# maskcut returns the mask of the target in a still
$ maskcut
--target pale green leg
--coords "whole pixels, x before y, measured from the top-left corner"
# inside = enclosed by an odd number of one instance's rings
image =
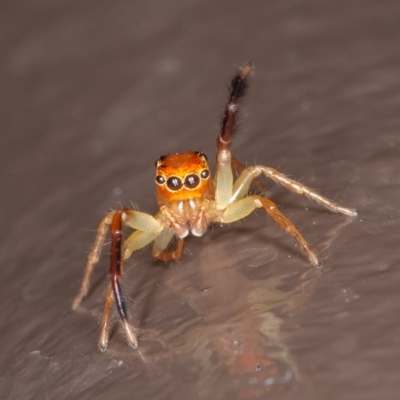
[[[123,247],[123,258],[126,259],[130,257],[133,252],[139,249],[144,247],[155,240],[160,233],[138,231],[133,232],[124,242]]]
[[[152,255],[158,259],[162,261],[178,260],[181,256],[183,249],[183,245],[184,239],[178,238],[176,246],[174,250],[170,251],[166,251],[169,244],[173,238],[175,234],[171,229],[166,229],[158,236],[154,243],[152,251]]]
[[[223,223],[231,223],[243,219],[256,209],[259,208],[263,208],[272,219],[283,229],[288,233],[293,236],[306,252],[311,263],[315,266],[319,266],[321,265],[315,255],[312,251],[310,246],[294,224],[283,214],[271,200],[263,197],[254,195],[243,198],[229,205],[219,218],[217,221]]]
[[[163,227],[162,223],[156,219],[156,218],[149,214],[134,210],[125,210],[123,218],[124,225],[130,226],[132,228],[140,231],[147,232],[159,233],[162,231]]]
[[[218,154],[217,161],[217,170],[215,178],[215,195],[216,205],[217,209],[222,210],[226,208],[230,202],[232,195],[233,180],[233,176],[231,164],[231,154],[229,150],[222,149]]]
[[[232,203],[244,197],[248,193],[252,180],[263,173],[268,178],[272,179],[276,183],[280,184],[289,190],[297,194],[305,195],[311,199],[324,206],[332,211],[341,213],[350,216],[356,216],[357,212],[356,210],[343,207],[320,195],[316,192],[302,184],[289,178],[285,175],[272,168],[258,165],[258,166],[249,167],[245,169],[236,181],[233,187],[233,191],[230,203]]]
[[[162,231],[158,237],[156,239],[154,243],[152,251],[152,255],[155,257],[159,256],[167,247],[171,240],[172,240],[174,233],[171,229],[167,229],[163,231]]]

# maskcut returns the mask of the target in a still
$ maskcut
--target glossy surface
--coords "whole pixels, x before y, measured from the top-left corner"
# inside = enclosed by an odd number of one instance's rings
[[[399,3],[395,1],[313,1],[257,2],[244,6],[242,2],[172,1],[167,9],[152,1],[134,5],[131,1],[70,3],[39,1],[2,4],[1,9],[1,155],[2,209],[0,333],[0,397],[7,399],[132,399],[247,399],[262,398],[308,400],[332,399],[395,400],[399,399],[400,319],[399,265],[400,217],[400,164]],[[212,167],[221,110],[226,99],[221,90],[238,65],[251,58],[256,68],[232,150],[244,164],[266,163],[343,204],[359,209],[358,220],[332,214],[270,183],[266,191],[297,224],[325,264],[321,275],[314,274],[306,258],[292,240],[260,213],[238,225],[223,229],[215,228],[202,238],[189,238],[181,260],[167,264],[154,261],[146,248],[127,263],[126,289],[132,300],[132,311],[142,330],[139,350],[129,351],[120,334],[114,335],[112,349],[100,354],[92,338],[96,337],[108,266],[107,255],[95,271],[94,288],[80,313],[70,311],[97,222],[106,210],[133,202],[142,210],[155,213],[154,163],[162,154],[198,150],[208,155]]]

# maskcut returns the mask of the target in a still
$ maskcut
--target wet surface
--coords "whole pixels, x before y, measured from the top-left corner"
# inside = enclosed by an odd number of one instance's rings
[[[0,335],[3,348],[0,357],[0,398],[5,399],[257,399],[397,399],[399,395],[400,324],[399,273],[400,189],[399,133],[400,127],[400,4],[395,1],[331,1],[239,2],[184,1],[133,3],[129,1],[72,3],[41,1],[6,2],[0,6],[1,85],[0,100],[2,209]],[[167,152],[199,150],[213,157],[226,86],[237,66],[251,58],[256,66],[234,147],[235,154],[243,163],[265,163],[301,181],[339,203],[360,210],[358,219],[329,213],[307,200],[264,181],[269,194],[298,226],[325,264],[321,272],[312,269],[296,244],[260,213],[225,229],[214,227],[205,237],[188,239],[181,261],[164,264],[153,260],[147,248],[128,261],[125,291],[129,293],[132,318],[141,330],[139,350],[130,351],[116,323],[108,350],[100,354],[96,345],[107,272],[108,246],[95,274],[91,292],[77,312],[70,311],[99,219],[111,208],[134,205],[144,211],[155,213],[153,162]]]

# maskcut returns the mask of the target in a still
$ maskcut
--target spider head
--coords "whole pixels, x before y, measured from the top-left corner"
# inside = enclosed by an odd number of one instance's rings
[[[189,152],[187,153],[180,153],[163,156],[156,162],[156,172],[157,198],[159,205],[167,205],[176,201],[187,201],[195,199],[211,199],[214,195],[214,190],[209,167],[207,163],[207,157],[203,154],[199,152]]]

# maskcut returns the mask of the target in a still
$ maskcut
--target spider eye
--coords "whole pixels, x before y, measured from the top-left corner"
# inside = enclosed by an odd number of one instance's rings
[[[187,188],[191,189],[196,188],[199,184],[200,180],[199,176],[195,174],[191,174],[191,175],[186,176],[184,183]]]
[[[173,191],[177,191],[181,189],[183,185],[181,180],[177,177],[171,176],[173,177],[168,178],[166,183],[168,188]]]
[[[208,158],[205,154],[201,153],[199,153],[199,156],[205,161],[209,160],[208,159]]]
[[[160,185],[164,184],[165,182],[165,178],[161,175],[157,175],[156,178],[156,183]]]
[[[209,170],[203,170],[200,175],[202,179],[207,179],[210,175],[210,174]]]
[[[155,162],[155,166],[158,167],[160,163],[162,163],[166,157],[167,156],[162,156]]]

